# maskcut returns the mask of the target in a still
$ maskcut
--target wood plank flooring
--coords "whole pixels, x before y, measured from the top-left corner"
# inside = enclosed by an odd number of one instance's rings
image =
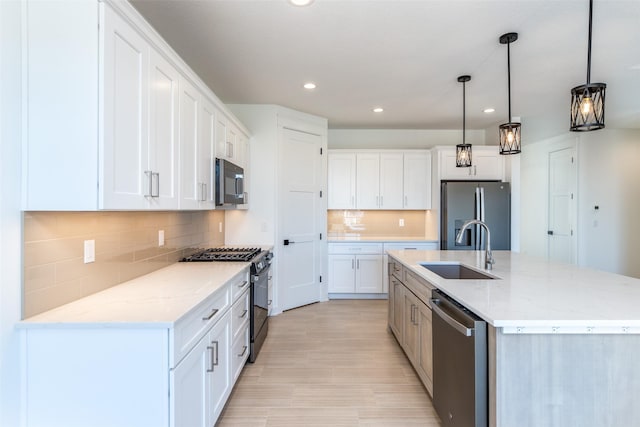
[[[333,300],[302,307],[270,318],[269,334],[255,364],[246,365],[218,422],[217,427],[236,426],[258,427],[293,426],[404,426],[441,427],[430,398],[387,326],[387,300]]]

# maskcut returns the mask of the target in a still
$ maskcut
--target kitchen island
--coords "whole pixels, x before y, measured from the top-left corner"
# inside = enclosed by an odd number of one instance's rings
[[[640,365],[637,361],[640,345],[640,280],[628,277],[503,251],[493,253],[496,262],[492,271],[483,270],[484,251],[389,251],[390,263],[400,263],[416,297],[428,305],[428,296],[432,287],[438,288],[485,320],[488,325],[489,423],[490,427],[599,427],[640,426],[640,407],[636,403],[640,390]],[[420,263],[461,263],[494,276],[491,280],[445,279],[425,268]],[[394,328],[390,313],[390,325]]]

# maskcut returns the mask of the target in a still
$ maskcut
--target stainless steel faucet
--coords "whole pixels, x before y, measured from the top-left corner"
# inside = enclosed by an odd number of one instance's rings
[[[478,225],[483,226],[486,230],[487,240],[486,238],[485,253],[485,270],[491,270],[492,266],[495,262],[492,256],[490,241],[490,231],[488,225],[482,221],[474,219],[465,222],[462,227],[459,231],[456,237],[456,241],[458,244],[462,243],[463,234],[466,229],[472,225]]]

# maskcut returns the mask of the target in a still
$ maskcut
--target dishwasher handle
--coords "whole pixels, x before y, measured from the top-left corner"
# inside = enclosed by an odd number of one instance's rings
[[[432,310],[441,318],[451,326],[457,331],[462,334],[468,337],[474,335],[475,328],[469,328],[465,325],[459,322],[439,306],[440,299],[436,298],[431,298],[430,301]]]

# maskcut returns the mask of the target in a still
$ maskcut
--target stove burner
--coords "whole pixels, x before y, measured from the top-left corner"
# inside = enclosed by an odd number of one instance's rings
[[[261,248],[210,248],[196,253],[182,259],[181,262],[200,262],[223,261],[228,261],[247,262],[252,260],[255,256],[261,252]]]

